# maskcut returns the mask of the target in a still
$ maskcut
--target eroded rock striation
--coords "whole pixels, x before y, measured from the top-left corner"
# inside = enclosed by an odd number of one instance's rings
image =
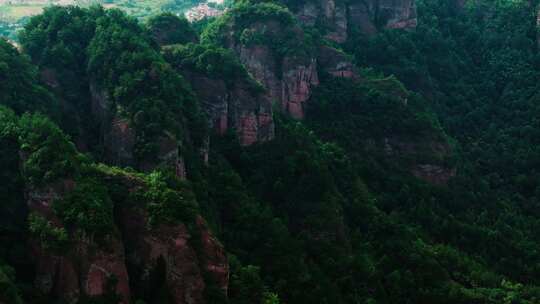
[[[202,109],[206,114],[210,128],[216,133],[222,135],[231,130],[236,133],[241,145],[247,146],[259,142],[264,142],[274,138],[273,104],[270,98],[265,94],[265,90],[246,70],[233,53],[225,49],[192,44],[185,46],[169,46],[164,49],[164,55],[167,60],[190,84],[201,105]],[[215,65],[216,60],[221,66]]]
[[[297,119],[302,119],[304,116],[305,104],[310,97],[313,87],[319,84],[316,57],[279,56],[270,46],[262,45],[252,45],[233,44],[231,46],[237,53],[241,61],[252,75],[256,79],[267,89],[268,97],[276,103],[280,105],[281,110],[286,113]],[[274,28],[275,34],[280,33],[283,29],[279,27]],[[255,28],[264,26],[258,24]],[[301,35],[301,31],[297,34]]]
[[[319,82],[315,47],[309,44],[302,29],[296,22],[295,18],[287,9],[266,3],[259,3],[243,7],[234,8],[226,15],[214,35],[206,38],[234,51],[242,63],[253,77],[263,85],[266,90],[267,97],[284,112],[295,118],[300,119],[304,118],[305,104],[311,95],[313,87],[317,86]],[[241,37],[234,33],[242,33]]]

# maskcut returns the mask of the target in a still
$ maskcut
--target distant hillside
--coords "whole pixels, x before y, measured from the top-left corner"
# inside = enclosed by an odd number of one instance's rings
[[[140,0],[0,0],[0,35],[16,41],[16,32],[20,30],[27,21],[29,17],[37,15],[41,13],[45,7],[56,5],[63,6],[74,5],[86,7],[96,4],[102,5],[106,8],[118,8],[139,19],[146,19],[161,12],[171,12],[178,15],[184,15],[190,20],[199,20],[207,16],[215,16],[220,15],[223,10],[225,5],[223,0],[214,1],[198,0],[154,0],[150,1]],[[224,1],[227,3],[231,1]]]

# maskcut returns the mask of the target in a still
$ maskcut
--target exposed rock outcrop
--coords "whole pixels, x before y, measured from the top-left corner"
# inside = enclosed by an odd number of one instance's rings
[[[272,105],[271,101],[263,92],[254,90],[252,84],[248,82],[248,79],[237,79],[228,85],[224,79],[213,79],[196,71],[190,72],[183,69],[183,74],[190,82],[194,91],[198,96],[202,106],[209,118],[209,123],[212,129],[219,134],[224,134],[229,130],[235,130],[241,145],[250,145],[257,142],[262,142],[273,139],[274,135],[274,125],[272,113]]]
[[[413,168],[412,171],[413,175],[423,180],[435,185],[446,185],[451,178],[455,177],[456,173],[456,168],[447,168],[443,166],[438,165],[426,164],[421,164]]]
[[[414,141],[397,138],[385,138],[384,143],[384,148],[385,152],[388,156],[401,159],[403,167],[413,175],[429,183],[436,185],[446,185],[451,178],[455,177],[456,173],[456,169],[449,160],[453,157],[453,150],[450,144],[441,140],[439,141]]]
[[[219,37],[214,38],[227,48],[234,50],[247,69],[267,90],[268,97],[279,105],[283,112],[297,119],[304,119],[306,103],[311,96],[313,88],[319,84],[319,73],[322,69],[335,77],[358,78],[358,74],[351,60],[344,54],[328,46],[319,46],[317,50],[310,50],[306,43],[303,30],[295,22],[288,11],[277,11],[271,18],[268,14],[256,19],[255,14],[271,8],[257,10],[256,6],[266,4],[254,4],[253,11],[249,11],[251,23],[235,20],[248,12],[237,13],[233,12],[225,18],[228,22],[222,24],[219,30]],[[392,1],[388,0],[374,1],[353,1],[349,3],[331,0],[307,1],[293,9],[298,20],[306,26],[324,26],[326,38],[341,43],[346,42],[348,30],[355,27],[365,34],[373,34],[381,27],[408,29],[416,26],[416,6],[414,0]],[[242,126],[250,135],[260,119],[252,114],[242,118]],[[234,33],[242,33],[241,38]],[[225,125],[224,119],[219,124]],[[251,138],[244,142],[249,143]]]
[[[106,120],[102,120],[103,128],[103,142],[105,153],[105,161],[112,165],[125,167],[126,166],[135,166],[134,150],[136,137],[135,132],[127,118],[114,117],[110,123]]]
[[[262,45],[250,46],[243,46],[241,45],[234,48],[237,52],[240,59],[252,75],[260,82],[264,85],[267,90],[269,99],[280,104],[282,110],[295,118],[300,119],[304,118],[304,111],[305,103],[311,95],[312,87],[319,84],[319,80],[317,72],[317,63],[315,58],[310,58],[301,60],[291,57],[286,57],[279,61],[275,53],[267,46]]]
[[[347,33],[348,29],[347,6],[344,1],[326,0],[321,0],[317,1],[306,1],[297,12],[296,15],[300,22],[309,26],[314,26],[318,23],[322,23],[325,28],[325,37],[335,42],[342,43],[346,41],[348,36]]]
[[[229,265],[228,265],[225,251],[223,247],[217,239],[210,231],[206,222],[202,217],[198,216],[196,220],[196,224],[199,232],[199,243],[201,247],[201,253],[200,258],[204,269],[210,276],[214,284],[215,284],[227,295],[229,279]]]
[[[351,57],[339,50],[329,46],[320,46],[318,54],[318,61],[320,69],[331,75],[335,77],[349,78],[354,79],[359,79],[360,77],[359,71],[352,61]]]
[[[229,47],[235,50],[241,61],[252,75],[256,79],[266,88],[270,99],[279,104],[284,113],[290,114],[293,118],[300,119],[304,118],[305,104],[311,96],[313,87],[319,84],[316,59],[313,57],[305,57],[290,55],[281,56],[274,51],[270,46],[264,45],[245,45],[232,41]],[[255,24],[250,29],[255,32],[260,31],[273,31],[276,36],[285,30],[279,25],[274,23],[269,26],[262,24]],[[303,40],[301,31],[298,27],[296,34],[299,41]]]
[[[274,124],[272,112],[272,101],[265,93],[264,89],[247,71],[245,67],[241,64],[232,51],[213,46],[197,45],[177,46],[164,47],[163,54],[166,59],[190,84],[200,103],[202,109],[207,115],[209,127],[216,133],[222,135],[230,131],[235,132],[241,145],[247,146],[259,142],[263,142],[274,138]],[[203,161],[208,161],[208,139],[201,152]]]
[[[99,123],[100,129],[100,134],[104,149],[104,161],[109,164],[116,166],[124,167],[128,166],[137,168],[143,171],[150,171],[161,165],[166,165],[174,168],[179,178],[186,178],[185,164],[179,150],[180,143],[172,134],[165,132],[157,140],[158,151],[153,160],[141,160],[137,161],[135,157],[135,150],[137,138],[135,130],[130,119],[121,116],[114,111],[108,94],[105,90],[100,88],[95,82],[90,82],[90,89],[93,115]]]
[[[351,29],[356,28],[361,32],[365,34],[374,34],[379,28],[400,29],[408,29],[415,28],[417,24],[417,16],[415,0],[369,0],[365,1],[353,1],[349,6],[349,25]]]
[[[148,215],[141,211],[122,210],[122,223],[127,247],[128,257],[127,261],[133,275],[133,283],[142,297],[152,297],[163,285],[171,292],[171,296],[176,304],[193,303],[204,303],[203,294],[205,286],[201,270],[198,264],[197,255],[193,247],[189,244],[191,236],[185,225],[161,225],[153,229],[148,228]]]
[[[72,180],[65,180],[54,185],[40,189],[30,189],[27,193],[28,205],[32,213],[41,216],[53,227],[65,229],[69,232],[69,242],[61,249],[47,247],[42,241],[37,239],[32,241],[32,255],[35,259],[36,273],[35,285],[44,295],[74,304],[81,296],[97,297],[112,293],[116,294],[123,303],[129,303],[132,292],[138,297],[151,299],[156,296],[160,289],[165,288],[175,304],[205,304],[204,292],[207,285],[205,274],[226,294],[228,286],[229,268],[224,248],[212,234],[204,221],[199,215],[189,229],[184,223],[170,224],[150,225],[148,212],[136,204],[128,204],[120,206],[115,226],[121,233],[114,231],[99,242],[72,232],[70,227],[65,227],[53,210],[54,201],[69,193],[76,186]],[[121,187],[126,187],[127,193],[140,189],[144,184],[135,178],[116,176],[110,182],[120,182]]]
[[[110,164],[118,166],[135,166],[134,150],[136,137],[135,132],[128,119],[119,117],[113,111],[113,107],[111,100],[107,91],[99,86],[96,81],[90,81],[90,89],[92,109],[92,114],[99,123],[101,141],[104,147],[104,161]]]
[[[129,279],[124,260],[124,248],[122,242],[117,238],[111,235],[100,245],[82,237],[73,238],[68,247],[60,249],[48,248],[42,241],[36,240],[32,241],[33,255],[36,261],[36,270],[35,285],[44,295],[61,299],[70,303],[75,303],[83,293],[88,296],[100,296],[106,294],[108,285],[113,284],[112,289],[120,298],[122,303],[129,303],[130,297]],[[29,210],[35,215],[42,217],[54,227],[65,229],[64,225],[55,214],[52,207],[54,202],[73,189],[74,183],[70,180],[65,180],[54,185],[38,189],[28,189],[27,194]]]
[[[317,24],[321,25],[326,30],[325,37],[338,43],[342,43],[346,41],[350,30],[358,30],[362,33],[368,35],[375,34],[378,30],[383,28],[398,29],[410,29],[416,27],[417,23],[416,7],[415,0],[355,0],[348,2],[332,0],[321,0],[317,1],[307,1],[296,10],[296,14],[299,20],[304,24],[310,26]]]

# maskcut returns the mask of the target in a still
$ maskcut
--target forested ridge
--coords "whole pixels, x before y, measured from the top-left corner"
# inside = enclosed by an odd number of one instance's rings
[[[30,19],[18,36],[19,48],[0,38],[0,303],[101,303],[191,303],[272,304],[283,303],[478,303],[525,304],[540,303],[540,58],[537,2],[516,0],[316,1],[305,0],[253,1],[236,1],[222,16],[191,23],[167,12],[142,23],[118,10],[99,7],[52,7]]]

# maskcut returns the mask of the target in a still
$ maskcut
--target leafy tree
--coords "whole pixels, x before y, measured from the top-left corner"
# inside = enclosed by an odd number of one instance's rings
[[[198,40],[198,35],[187,20],[171,13],[163,13],[149,19],[147,26],[151,36],[160,45],[183,44],[197,42]]]
[[[20,54],[16,48],[4,39],[0,39],[0,104],[9,107],[19,114],[28,111],[39,111],[43,113],[49,114],[53,117],[57,116],[56,109],[56,104],[50,93],[39,83],[38,73],[36,67],[32,65],[30,61],[26,55]]]
[[[78,229],[92,239],[95,237],[100,237],[114,233],[113,214],[113,203],[110,198],[107,189],[100,181],[89,178],[84,178],[76,181],[75,188],[60,199],[54,202],[53,205],[55,212],[66,226]]]
[[[69,240],[67,232],[64,228],[55,226],[55,225],[40,215],[32,213],[29,217],[29,230],[36,238],[40,240],[41,244],[45,249],[49,249],[58,252],[65,249],[68,244]]]
[[[82,161],[81,156],[78,154],[74,145],[64,133],[52,122],[45,116],[38,114],[24,114],[19,121],[20,134],[19,132],[19,140],[20,148],[23,152],[23,175],[30,184],[36,186],[41,186],[47,183],[54,182],[61,178],[72,177],[77,174]]]

